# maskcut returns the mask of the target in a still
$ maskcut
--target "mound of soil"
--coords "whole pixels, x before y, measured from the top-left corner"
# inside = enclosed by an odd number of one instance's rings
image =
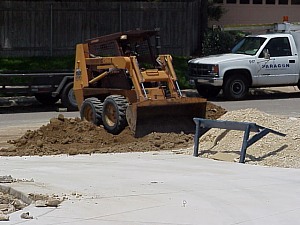
[[[0,155],[5,156],[51,155],[60,154],[67,154],[71,155],[80,154],[104,153],[121,152],[148,151],[155,151],[186,148],[193,145],[193,135],[181,133],[180,134],[172,133],[152,133],[141,138],[134,138],[128,127],[118,135],[113,135],[106,132],[103,127],[94,125],[78,118],[64,118],[64,116],[60,114],[57,118],[52,118],[48,124],[43,126],[36,130],[29,130],[21,137],[15,140],[8,141],[12,146],[8,148],[4,148],[0,149]],[[212,119],[216,119],[226,113],[226,110],[221,107],[208,102],[206,114],[206,118]]]
[[[284,137],[273,133],[269,133],[247,148],[245,163],[266,166],[292,168],[300,168],[300,154],[299,150],[300,142],[300,118],[275,115],[268,114],[259,110],[248,108],[228,112],[219,119],[221,120],[228,121],[249,122],[256,123],[256,124],[285,134]],[[244,136],[244,131],[219,129],[213,128],[206,133],[200,138],[201,146],[200,156],[225,161],[239,161],[241,147]],[[250,132],[250,138],[257,134],[256,132]]]

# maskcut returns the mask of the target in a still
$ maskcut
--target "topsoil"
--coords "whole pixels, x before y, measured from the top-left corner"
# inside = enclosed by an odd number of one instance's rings
[[[135,138],[128,127],[118,135],[108,134],[102,126],[96,126],[90,123],[77,118],[66,118],[61,114],[56,118],[52,118],[48,124],[43,126],[36,130],[28,130],[24,135],[17,139],[8,141],[11,145],[9,148],[0,148],[0,156],[12,156],[49,155],[66,154],[73,155],[80,154],[107,153],[126,152],[149,151],[156,151],[187,148],[193,146],[193,135],[181,133],[180,134],[172,133],[152,133],[140,138]],[[226,110],[221,107],[208,102],[207,104],[206,117],[208,119],[216,119],[226,113]]]

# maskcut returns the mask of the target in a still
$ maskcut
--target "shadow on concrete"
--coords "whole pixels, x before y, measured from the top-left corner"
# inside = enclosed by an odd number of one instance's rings
[[[245,160],[245,162],[254,161],[261,161],[268,157],[273,156],[282,151],[288,147],[288,145],[284,144],[286,145],[284,145],[279,148],[264,155],[259,157],[255,157],[251,155],[246,154],[248,155],[246,155],[249,159],[250,160]]]

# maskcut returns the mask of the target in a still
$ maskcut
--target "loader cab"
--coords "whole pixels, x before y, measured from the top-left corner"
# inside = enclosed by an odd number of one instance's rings
[[[136,56],[139,63],[141,67],[153,67],[153,68],[157,66],[156,57],[157,57],[159,53],[158,51],[159,47],[157,45],[156,41],[158,37],[158,31],[151,31],[133,30],[135,31],[130,31],[124,32],[119,41],[119,46],[120,46],[122,51],[121,51],[123,56]]]
[[[156,66],[156,60],[155,60],[159,53],[158,50],[160,48],[158,40],[159,40],[159,35],[158,30],[131,30],[129,31],[116,33],[88,40],[85,42],[88,44],[89,54],[96,57],[104,57],[127,56],[136,56],[140,64],[151,64],[152,66]]]
[[[99,37],[92,39],[86,41],[89,56],[94,58],[101,57],[127,57],[134,56],[137,58],[138,64],[141,70],[157,68],[159,66],[156,60],[158,53],[159,46],[157,46],[158,32],[157,30],[133,30],[131,31],[121,32]],[[112,88],[116,88],[128,90],[132,89],[132,83],[130,77],[128,73],[125,69],[112,69],[108,72],[114,76],[108,76],[90,85],[91,87]],[[100,69],[96,66],[91,66],[88,68],[90,80],[100,75],[106,71]]]

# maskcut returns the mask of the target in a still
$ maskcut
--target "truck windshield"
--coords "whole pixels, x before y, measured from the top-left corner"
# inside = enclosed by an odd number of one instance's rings
[[[240,41],[232,50],[232,53],[241,54],[251,55],[255,55],[256,53],[259,49],[261,45],[265,42],[266,38],[258,37],[246,37]]]

